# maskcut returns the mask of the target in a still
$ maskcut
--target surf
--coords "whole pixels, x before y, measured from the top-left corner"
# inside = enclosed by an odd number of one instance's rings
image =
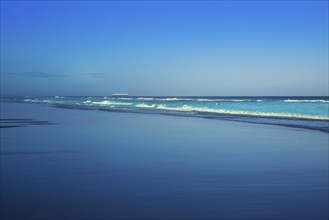
[[[75,109],[94,110],[140,113],[148,114],[149,113],[167,114],[181,116],[190,116],[210,118],[223,118],[231,120],[245,121],[257,123],[263,123],[264,119],[271,121],[271,124],[300,126],[309,128],[311,127],[320,130],[329,130],[329,97],[230,97],[184,97],[174,96],[176,97],[127,96],[91,97],[93,96],[79,97],[60,96],[44,97],[39,96],[35,97],[28,97],[21,97],[1,99],[11,102],[37,103],[50,105],[56,107]]]

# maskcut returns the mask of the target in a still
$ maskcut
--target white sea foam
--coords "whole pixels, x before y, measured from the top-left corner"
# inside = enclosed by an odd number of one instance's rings
[[[253,100],[249,99],[199,99],[201,98],[197,99],[197,101],[202,102],[204,101],[209,102],[220,102],[218,101],[223,102],[249,102]]]
[[[174,97],[172,98],[156,98],[156,100],[167,101],[180,101],[191,100],[193,99],[185,98],[178,98]]]
[[[50,100],[46,100],[44,99],[45,100],[38,99],[24,99],[25,102],[32,102],[47,103],[53,103],[55,102]]]
[[[149,98],[139,97],[141,98],[137,98],[137,100],[153,100],[155,98]]]
[[[287,99],[288,100],[284,100],[284,102],[316,102],[329,103],[329,100],[322,100],[324,99],[316,100],[301,100]]]
[[[154,108],[157,106],[154,104],[150,105],[144,104],[146,103],[143,103],[135,105],[135,107],[144,108]]]
[[[286,118],[307,119],[328,120],[329,120],[329,117],[325,116],[308,115],[302,114],[290,113],[286,113],[266,112],[253,112],[249,111],[233,110],[215,109],[200,107],[193,107],[188,105],[184,105],[181,107],[169,107],[165,105],[160,105],[156,107],[158,109],[176,111],[194,111],[202,113],[202,112],[209,113],[217,113],[221,114],[240,115],[253,116],[272,117],[281,117]]]
[[[188,106],[186,105],[185,105],[182,107],[173,107],[169,107],[165,105],[159,105],[155,107],[158,109],[168,110],[179,111],[187,111],[183,109],[184,106]]]
[[[33,100],[31,99],[24,99],[24,101],[29,102],[33,102]]]
[[[100,101],[88,102],[88,104],[97,105],[105,106],[118,105],[131,105],[134,103],[129,103],[115,102],[109,101],[105,100],[107,101]]]
[[[125,100],[133,100],[133,98],[126,98],[120,97],[116,99]]]

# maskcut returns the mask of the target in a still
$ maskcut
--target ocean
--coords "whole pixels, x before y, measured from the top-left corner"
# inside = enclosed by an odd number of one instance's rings
[[[135,96],[119,95],[117,96],[56,96],[20,97],[2,98],[2,102],[37,103],[42,103],[50,105],[54,107],[74,109],[107,111],[112,112],[123,112],[153,114],[163,114],[179,116],[198,117],[213,119],[218,119],[254,123],[279,125],[291,127],[297,127],[322,131],[329,132],[329,96],[309,97],[217,97],[213,96],[197,97],[182,97],[178,96],[174,97],[156,96]]]

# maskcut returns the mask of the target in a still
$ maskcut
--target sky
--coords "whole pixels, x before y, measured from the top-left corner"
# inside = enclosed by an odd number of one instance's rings
[[[324,96],[328,95],[328,1],[1,1],[1,96],[74,95],[110,95],[114,93],[127,93],[131,95],[168,96]]]

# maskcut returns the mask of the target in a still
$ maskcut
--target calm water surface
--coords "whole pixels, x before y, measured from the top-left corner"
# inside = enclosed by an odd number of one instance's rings
[[[38,121],[48,121],[56,124],[16,124],[25,126],[1,129],[1,219],[169,219],[189,219],[258,220],[271,219],[275,220],[328,219],[328,133],[302,129],[193,118],[96,111],[86,111],[59,109],[37,104],[22,104],[2,103],[2,118],[31,119]]]

